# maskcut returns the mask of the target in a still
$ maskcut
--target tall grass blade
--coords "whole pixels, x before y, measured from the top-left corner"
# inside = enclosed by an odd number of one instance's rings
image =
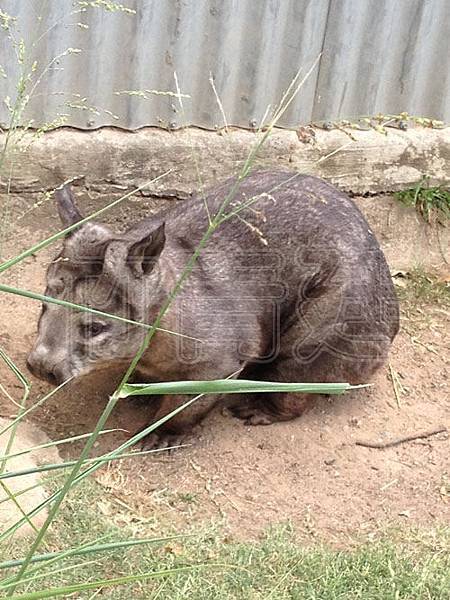
[[[165,543],[171,541],[193,536],[185,535],[177,535],[154,538],[147,538],[137,539],[101,544],[94,544],[59,552],[52,552],[36,555],[33,558],[31,562],[34,563],[44,562],[58,558],[66,558],[76,556],[89,555],[95,553],[105,552],[115,550],[136,546],[160,543]],[[24,559],[18,559],[1,562],[0,569],[8,569],[20,566],[24,563]]]
[[[353,386],[348,383],[299,383],[267,382],[261,381],[220,379],[205,381],[182,381],[146,384],[125,384],[119,394],[120,398],[139,395],[196,394],[219,394],[285,392],[325,394],[341,394],[349,390],[361,387],[365,387],[369,384]]]
[[[194,565],[144,573],[94,581],[34,592],[10,596],[11,600],[38,600],[63,596],[67,598],[69,595],[88,590],[114,586],[137,582],[191,572],[198,569],[211,568],[231,568],[231,565],[221,564],[205,564],[201,565]]]

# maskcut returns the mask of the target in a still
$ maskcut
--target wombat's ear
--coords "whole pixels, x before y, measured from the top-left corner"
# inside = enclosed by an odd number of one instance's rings
[[[138,241],[134,241],[128,248],[127,261],[133,272],[138,277],[147,274],[153,269],[154,265],[162,251],[165,244],[165,224],[163,223],[150,232],[146,232]]]
[[[58,212],[63,225],[66,228],[78,222],[83,218],[76,205],[73,194],[69,185],[66,184],[55,190],[55,197],[57,204]]]

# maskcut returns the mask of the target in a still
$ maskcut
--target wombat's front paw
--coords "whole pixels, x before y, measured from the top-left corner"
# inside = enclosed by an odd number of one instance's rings
[[[174,449],[182,444],[186,438],[186,434],[171,434],[162,432],[158,433],[154,432],[149,434],[143,438],[140,442],[140,447],[142,451],[154,450],[159,449]]]

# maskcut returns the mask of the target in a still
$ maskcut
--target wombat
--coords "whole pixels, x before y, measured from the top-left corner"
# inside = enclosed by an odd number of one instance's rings
[[[135,370],[134,381],[143,383],[182,380],[207,380],[233,376],[277,382],[348,382],[354,384],[367,382],[376,370],[383,365],[399,326],[398,304],[386,261],[375,237],[359,210],[347,195],[319,178],[278,170],[256,171],[241,181],[233,177],[204,195],[191,199],[166,212],[142,220],[122,234],[113,233],[106,225],[90,221],[66,235],[61,253],[48,267],[46,295],[141,322],[152,324],[163,302],[167,299],[214,216],[227,197],[226,220],[214,231],[187,279],[164,316],[159,329]],[[129,365],[145,335],[143,327],[44,302],[38,325],[38,337],[27,363],[34,374],[55,383],[98,369]],[[314,394],[260,394],[239,396],[231,410],[234,415],[252,426],[297,418],[313,402]],[[193,428],[217,402],[220,397],[208,394],[172,418],[147,439],[147,447],[168,445]],[[59,214],[65,227],[79,221],[82,217],[67,186],[56,193]],[[185,396],[147,397],[153,423],[187,401]]]

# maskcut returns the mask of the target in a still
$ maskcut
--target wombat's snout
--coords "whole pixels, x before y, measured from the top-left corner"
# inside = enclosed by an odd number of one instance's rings
[[[41,345],[34,348],[27,358],[27,367],[33,375],[41,379],[45,380],[54,385],[58,385],[69,379],[71,375],[65,367],[63,360],[55,361],[52,357],[52,353],[47,350],[44,346]]]

